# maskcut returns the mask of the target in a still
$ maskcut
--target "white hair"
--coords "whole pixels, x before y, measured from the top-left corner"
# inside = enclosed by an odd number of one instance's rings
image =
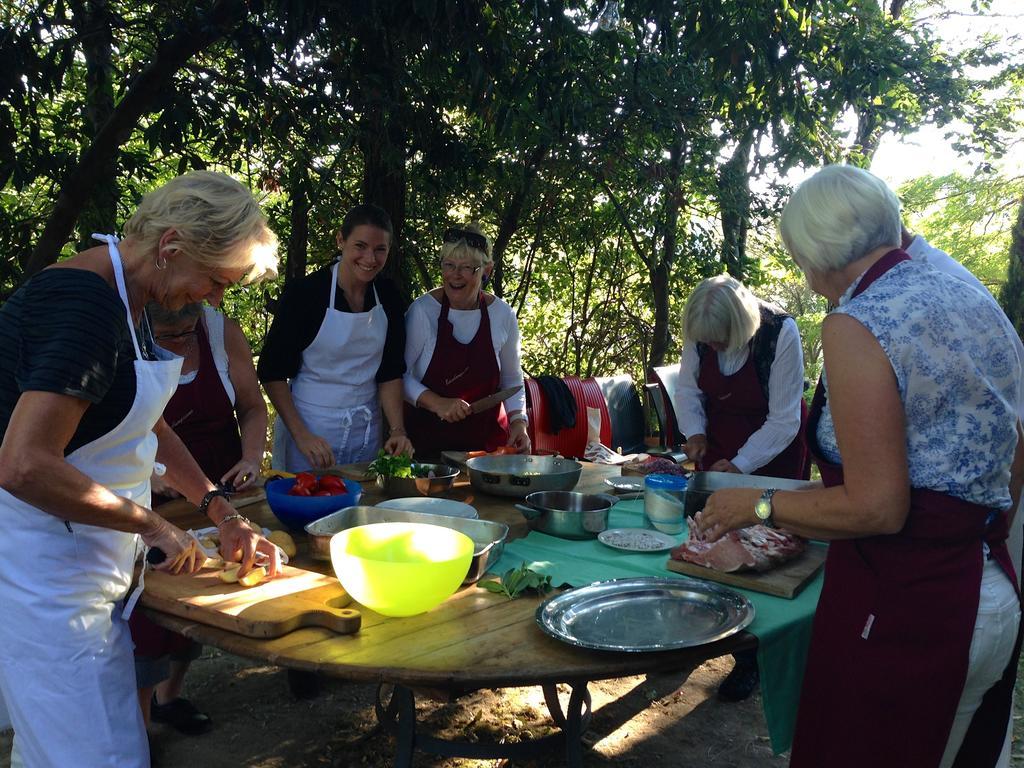
[[[883,246],[899,247],[901,240],[900,204],[895,194],[882,180],[865,170],[847,165],[828,165],[797,187],[783,210],[779,227],[782,240],[799,267],[805,272],[809,269],[820,273],[840,270],[874,250]]]
[[[753,337],[760,326],[760,312],[758,300],[741,282],[728,275],[720,275],[702,281],[690,295],[683,311],[683,334],[685,342],[722,343],[731,351],[747,344]]]

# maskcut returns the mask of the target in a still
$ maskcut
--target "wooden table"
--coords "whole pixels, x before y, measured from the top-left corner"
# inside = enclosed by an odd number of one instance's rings
[[[579,649],[549,637],[536,626],[534,614],[542,598],[527,596],[512,601],[474,586],[459,591],[439,607],[419,616],[388,619],[360,606],[363,618],[359,633],[339,636],[325,629],[305,628],[276,639],[258,640],[151,610],[149,614],[156,622],[197,641],[245,657],[293,669],[312,671],[351,681],[393,684],[396,690],[386,705],[378,692],[378,717],[398,734],[397,766],[410,766],[414,747],[435,753],[479,758],[522,757],[544,745],[535,742],[518,745],[455,745],[416,733],[413,689],[440,691],[450,698],[479,689],[542,685],[553,719],[562,729],[556,739],[564,745],[569,766],[581,765],[581,734],[589,717],[588,681],[693,668],[709,659],[756,645],[756,639],[745,632],[709,645],[675,651],[630,654]],[[528,529],[521,513],[512,506],[515,500],[479,494],[463,480],[447,496],[476,506],[482,518],[508,523],[511,539],[526,535]],[[577,491],[609,492],[603,478],[620,473],[617,467],[585,463]],[[208,525],[187,502],[177,501],[160,508],[167,518],[184,527]],[[268,527],[280,527],[264,501],[243,507],[243,514]],[[330,565],[307,558],[305,536],[296,536],[300,549],[292,565],[328,573]],[[573,688],[567,712],[562,713],[554,689],[561,682]],[[364,484],[363,505],[380,501],[372,484]]]

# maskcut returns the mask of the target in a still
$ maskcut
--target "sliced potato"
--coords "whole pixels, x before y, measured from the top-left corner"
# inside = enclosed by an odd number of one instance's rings
[[[260,566],[255,568],[254,568],[244,576],[238,579],[238,583],[245,587],[250,587],[260,583],[267,575],[266,567]]]
[[[296,545],[293,538],[288,532],[281,530],[273,530],[267,537],[268,540],[276,545],[290,558],[295,556],[297,551]]]
[[[234,563],[226,567],[218,573],[218,577],[225,583],[234,583],[239,581],[238,572],[241,567],[239,563]]]

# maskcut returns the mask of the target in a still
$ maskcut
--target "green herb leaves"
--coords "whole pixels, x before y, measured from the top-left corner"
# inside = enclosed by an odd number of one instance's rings
[[[533,590],[542,595],[552,589],[550,575],[542,575],[532,570],[523,562],[519,568],[511,569],[501,576],[500,580],[491,580],[480,582],[478,586],[494,593],[503,594],[510,599],[518,598],[525,590]]]
[[[375,460],[368,465],[368,471],[378,476],[389,477],[410,478],[414,476],[411,457],[403,454],[393,455],[388,454],[382,449],[378,454]]]

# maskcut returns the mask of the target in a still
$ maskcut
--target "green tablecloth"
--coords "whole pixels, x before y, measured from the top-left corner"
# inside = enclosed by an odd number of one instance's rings
[[[820,573],[798,596],[791,600],[739,589],[754,605],[757,616],[747,630],[759,638],[758,659],[760,668],[763,709],[773,749],[777,754],[787,750],[791,744],[806,656],[810,639],[811,623],[820,593],[822,577]],[[502,559],[490,570],[497,575],[525,563],[535,571],[551,576],[555,585],[581,586],[598,581],[636,576],[674,576],[682,579],[689,578],[665,568],[666,553],[632,553],[613,549],[595,540],[571,541],[532,531],[526,538],[507,542]],[[612,507],[608,528],[643,528],[642,501],[622,501]],[[677,537],[681,543],[688,536],[685,531]]]

